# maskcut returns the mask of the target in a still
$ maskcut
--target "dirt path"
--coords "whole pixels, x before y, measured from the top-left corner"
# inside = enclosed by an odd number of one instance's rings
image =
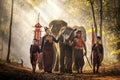
[[[101,72],[102,73],[96,74],[92,74],[92,72],[88,71],[85,72],[87,73],[81,74],[74,73],[72,74],[67,74],[53,73],[47,74],[49,73],[41,73],[38,71],[37,73],[33,74],[31,71],[31,69],[26,68],[19,66],[21,65],[12,64],[8,64],[4,62],[0,62],[0,80],[120,80],[120,68],[119,70],[120,64],[117,64],[114,66],[115,65],[111,66],[107,66],[106,65],[105,70],[104,72],[104,67]]]

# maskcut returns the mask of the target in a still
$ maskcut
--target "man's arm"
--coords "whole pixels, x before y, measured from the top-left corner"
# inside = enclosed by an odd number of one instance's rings
[[[30,54],[32,54],[32,44],[30,47]]]
[[[32,55],[32,44],[30,47],[30,59]]]
[[[45,35],[42,39],[42,40],[41,50],[39,51],[43,52],[44,42]]]

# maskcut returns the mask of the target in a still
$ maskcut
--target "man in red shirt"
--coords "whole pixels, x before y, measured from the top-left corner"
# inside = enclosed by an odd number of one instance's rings
[[[80,70],[80,73],[84,73],[82,71],[84,64],[84,54],[85,56],[87,52],[86,47],[86,45],[83,39],[82,38],[82,33],[79,29],[76,33],[76,37],[74,37],[73,42],[74,52],[75,66],[77,70],[78,74]],[[85,54],[82,53],[85,51]],[[84,51],[83,52],[83,50],[84,50]]]

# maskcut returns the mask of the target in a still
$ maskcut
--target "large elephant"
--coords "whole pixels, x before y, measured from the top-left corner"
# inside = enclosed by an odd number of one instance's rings
[[[66,73],[64,72],[68,73],[72,73],[72,55],[73,49],[71,44],[72,38],[73,36],[74,38],[73,33],[74,35],[74,29],[70,27],[66,27],[62,33],[59,38],[59,42],[60,52],[60,72],[62,73]]]
[[[67,69],[67,72],[71,72],[72,58],[72,51],[73,53],[72,47],[68,45],[70,40],[71,42],[72,40],[75,36],[76,35],[76,31],[81,30],[83,34],[82,35],[83,38],[86,42],[86,31],[84,27],[82,26],[80,26],[68,27],[66,22],[62,20],[56,20],[52,21],[49,25],[51,29],[51,33],[56,37],[59,37],[60,41],[59,39],[59,45],[60,46],[56,45],[57,47],[60,51],[60,52],[59,54],[55,54],[54,59],[54,70],[55,70],[57,69],[58,71],[59,65],[60,62],[60,71],[63,72]],[[55,46],[55,51],[57,51],[56,47]],[[57,35],[61,34],[60,35],[60,36]],[[69,54],[69,55],[67,54],[68,52]],[[68,55],[65,55],[66,54]],[[67,65],[64,65],[65,64]]]
[[[58,35],[62,33],[67,26],[67,22],[66,22],[62,20],[54,20],[50,22],[49,26],[51,30],[51,34],[53,34],[53,36],[57,38],[58,37],[60,37]],[[54,71],[58,71],[59,69],[59,52],[58,54],[59,50],[56,48],[59,48],[59,45],[57,44],[53,44],[55,45],[54,50],[56,54],[54,54],[54,56],[53,60],[54,58],[53,62],[54,60],[53,65],[53,69]],[[58,50],[58,51],[57,52],[57,50]]]
[[[60,64],[60,71],[62,71],[61,66],[67,68],[65,67],[69,67],[68,69],[70,72],[69,68],[70,70],[72,63],[71,60],[72,62],[72,56],[71,58],[72,55],[73,54],[69,52],[72,52],[72,47],[71,47],[68,45],[70,40],[71,42],[73,38],[74,38],[76,34],[75,34],[77,30],[81,30],[82,31],[84,40],[86,41],[86,32],[84,28],[84,27],[75,26],[73,27],[69,27],[67,26],[67,22],[66,22],[62,20],[54,20],[50,22],[49,26],[51,30],[51,35],[52,33],[54,37],[58,38],[59,36],[60,41],[59,39],[59,44],[53,44],[55,45],[54,50],[56,54],[54,54],[54,56],[53,60],[54,58],[53,62],[54,60],[53,65],[53,70],[58,71],[59,69],[59,62]],[[64,61],[65,55],[60,55],[64,53],[64,52],[68,53],[72,54],[69,56],[70,55],[67,55],[69,58],[65,60]],[[67,61],[68,63],[68,65],[64,66],[62,65],[66,64]],[[66,52],[65,48],[66,49],[67,49],[68,52]],[[66,46],[67,44],[67,48]],[[58,53],[59,52],[61,53]]]
[[[86,41],[86,31],[84,27],[82,26],[73,26],[75,27],[70,28],[72,27],[66,27],[63,33],[62,34],[63,38],[61,37],[59,42],[60,44],[59,43],[60,47],[60,52],[61,50],[60,55],[60,66],[61,64],[60,68],[61,72],[64,72],[64,68],[67,69],[68,74],[70,72],[71,72],[73,60],[74,60],[73,49],[69,42],[70,40],[71,42],[76,35],[76,33],[79,29],[82,33],[82,36],[84,41]],[[64,62],[65,60],[66,64]],[[73,68],[74,70],[74,65]]]
[[[51,35],[52,33],[54,37],[58,37],[59,33],[63,30],[63,28],[67,27],[67,22],[66,22],[62,20],[54,20],[49,23],[49,27],[51,30]],[[57,53],[57,49],[58,45],[57,44],[53,44],[56,46],[54,46],[54,50],[56,54],[54,54],[54,56],[53,60],[54,58],[53,62],[54,60],[53,65],[53,70],[58,71],[59,69],[59,56],[58,58],[59,54]],[[39,69],[43,69],[43,59],[41,55],[41,58],[39,60],[39,65],[38,63]]]

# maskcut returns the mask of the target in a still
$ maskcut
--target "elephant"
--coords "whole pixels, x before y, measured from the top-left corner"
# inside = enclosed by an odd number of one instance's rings
[[[54,20],[49,23],[49,27],[51,31],[51,33],[55,38],[59,38],[59,44],[54,44],[55,46],[54,45],[54,50],[56,54],[54,54],[53,61],[54,61],[53,64],[53,69],[54,71],[58,71],[60,70],[60,72],[66,72],[71,73],[72,71],[73,55],[72,56],[73,50],[71,46],[70,44],[69,46],[69,42],[72,41],[72,40],[75,36],[77,34],[75,34],[77,30],[81,30],[83,33],[83,35],[82,35],[85,41],[86,41],[86,32],[83,26],[77,26],[69,27],[67,22],[66,22],[63,20]],[[67,54],[68,55],[65,55],[63,54]],[[68,54],[66,53],[69,53],[69,56]],[[60,69],[59,68],[60,66]]]

